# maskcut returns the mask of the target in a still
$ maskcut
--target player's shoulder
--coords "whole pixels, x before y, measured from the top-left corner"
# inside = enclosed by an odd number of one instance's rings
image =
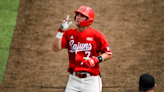
[[[89,29],[93,32],[91,33],[93,33],[100,36],[101,35],[105,35],[103,33],[95,29],[90,27]]]

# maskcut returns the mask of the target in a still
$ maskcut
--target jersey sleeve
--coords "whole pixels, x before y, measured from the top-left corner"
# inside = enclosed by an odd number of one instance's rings
[[[61,43],[62,48],[68,48],[68,33],[69,32],[65,31],[62,38]]]
[[[112,52],[108,42],[105,36],[103,36],[105,35],[101,33],[100,42],[101,43],[100,46],[100,52],[102,53],[106,53],[110,55],[112,54]]]

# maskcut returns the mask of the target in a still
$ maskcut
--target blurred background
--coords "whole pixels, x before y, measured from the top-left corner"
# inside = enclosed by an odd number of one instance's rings
[[[7,1],[0,0],[0,42],[0,88],[1,92],[64,92],[68,79],[69,74],[67,71],[69,61],[68,60],[68,56],[66,48],[59,52],[52,52],[52,44],[56,35],[56,34],[61,22],[69,15],[72,22],[73,22],[70,28],[76,28],[74,21],[74,15],[75,15],[73,11],[78,9],[82,5],[88,6],[92,8],[95,12],[95,19],[91,27],[103,33],[106,37],[110,45],[113,54],[112,58],[100,64],[100,70],[102,78],[103,87],[102,92],[138,92],[138,86],[139,76],[144,73],[149,73],[154,76],[157,86],[158,86],[156,92],[162,92],[164,84],[164,35],[163,37],[164,31],[164,0],[5,0]]]

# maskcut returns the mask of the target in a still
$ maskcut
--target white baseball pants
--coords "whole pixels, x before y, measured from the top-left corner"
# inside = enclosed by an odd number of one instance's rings
[[[98,76],[92,76],[84,78],[80,78],[74,75],[70,74],[69,77],[69,78],[66,88],[65,92],[101,92],[102,90],[102,83],[101,78],[98,74]]]

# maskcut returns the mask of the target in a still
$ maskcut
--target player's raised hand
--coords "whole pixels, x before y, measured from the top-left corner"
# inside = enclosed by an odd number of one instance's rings
[[[65,30],[72,24],[71,20],[68,24],[68,20],[70,20],[69,17],[69,15],[67,15],[66,19],[62,21],[61,25],[60,23],[60,29],[59,27],[58,32],[56,36],[58,39],[61,39]]]
[[[93,56],[92,58],[88,58],[84,57],[82,58],[84,59],[81,64],[82,65],[88,68],[94,67],[98,62],[99,64],[99,59],[97,57]]]
[[[62,21],[61,25],[60,26],[61,31],[62,30],[66,30],[72,23],[71,20],[68,24],[68,20],[70,20],[69,17],[69,15],[67,15],[66,19]]]

